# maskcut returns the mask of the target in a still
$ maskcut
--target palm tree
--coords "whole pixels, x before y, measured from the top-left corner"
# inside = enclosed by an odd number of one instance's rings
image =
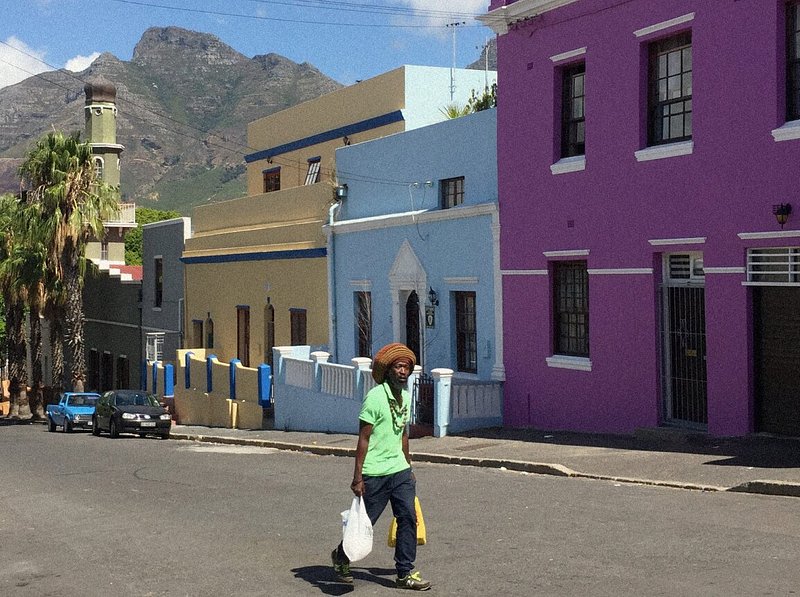
[[[52,276],[47,264],[47,254],[40,228],[41,222],[36,205],[26,205],[19,210],[17,228],[21,234],[15,248],[15,258],[11,261],[16,277],[14,284],[17,294],[27,303],[29,323],[29,339],[31,363],[31,393],[28,397],[30,408],[34,418],[44,418],[43,396],[42,333],[41,318],[46,301],[48,282]]]
[[[448,119],[454,119],[470,114],[472,110],[469,105],[460,106],[460,105],[456,103],[452,103],[440,109],[440,113]]]
[[[27,395],[27,352],[24,325],[25,302],[18,283],[19,275],[19,266],[23,252],[20,230],[21,214],[24,205],[14,196],[6,195],[0,197],[0,228],[5,232],[0,237],[0,290],[4,299],[7,340],[7,350],[9,362],[9,383],[10,405],[9,416],[27,418],[30,414]]]
[[[82,293],[83,279],[85,272],[85,246],[91,238],[103,238],[103,221],[111,218],[118,210],[116,189],[99,180],[95,171],[91,145],[80,141],[79,134],[65,135],[57,130],[42,137],[29,152],[18,172],[29,185],[28,202],[39,210],[42,234],[49,262],[54,268],[55,277],[59,280],[66,298],[64,308],[66,338],[71,357],[71,381],[74,391],[83,391],[85,379],[84,324]]]

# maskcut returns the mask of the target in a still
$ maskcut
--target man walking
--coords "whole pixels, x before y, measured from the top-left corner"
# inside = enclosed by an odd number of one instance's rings
[[[388,503],[391,503],[393,515],[397,520],[397,539],[395,548],[396,584],[401,588],[422,591],[431,589],[431,583],[423,579],[414,568],[417,547],[415,502],[416,482],[411,466],[408,438],[408,426],[411,396],[407,390],[408,378],[416,363],[415,354],[402,343],[394,343],[381,348],[373,359],[372,376],[378,385],[366,394],[359,416],[359,434],[355,460],[354,477],[350,488],[356,496],[363,496],[367,513],[374,526]],[[341,543],[331,554],[334,570],[341,581],[351,583],[353,579],[348,560]]]

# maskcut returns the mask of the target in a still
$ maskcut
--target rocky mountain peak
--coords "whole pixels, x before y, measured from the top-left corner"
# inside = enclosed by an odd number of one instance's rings
[[[206,65],[217,66],[224,66],[237,64],[247,61],[247,58],[211,34],[192,31],[172,26],[174,27],[153,27],[146,30],[135,47],[132,62],[139,65],[144,66],[162,62],[165,56],[178,56],[190,54],[194,60]]]

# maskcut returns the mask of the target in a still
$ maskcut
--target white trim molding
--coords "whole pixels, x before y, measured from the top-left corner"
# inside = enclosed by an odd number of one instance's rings
[[[800,139],[800,120],[792,120],[794,121],[789,121],[780,127],[771,131],[773,137],[776,143],[777,142]]]
[[[680,142],[654,146],[639,150],[635,152],[635,157],[638,162],[642,162],[681,156],[685,155],[689,155],[693,153],[693,141]]]
[[[633,32],[636,37],[643,37],[653,33],[667,29],[693,20],[695,16],[695,12],[693,12],[669,20],[639,29]]]
[[[585,154],[581,156],[578,156],[563,158],[551,165],[550,168],[552,174],[556,175],[585,170],[586,164],[586,159]]]
[[[550,57],[550,60],[555,63],[560,62],[586,54],[587,47],[582,47],[569,51],[558,54]]]
[[[336,221],[332,226],[327,224],[323,227],[329,227],[336,234],[385,229],[393,227],[414,225],[418,223],[422,224],[482,216],[491,216],[497,212],[497,203],[483,203],[475,205],[461,206],[445,209],[419,210],[408,212],[388,214],[357,219]]]
[[[547,251],[543,252],[544,256],[549,258],[558,257],[566,257],[589,256],[589,249],[576,249],[574,250],[561,250]]]
[[[548,276],[548,270],[544,269],[539,269],[537,270],[501,270],[501,275],[506,276]]]
[[[744,281],[740,283],[743,286],[749,286],[772,287],[800,287],[800,282],[752,282]]]
[[[705,275],[712,274],[746,274],[746,267],[704,267],[703,270]]]
[[[510,5],[500,7],[476,18],[499,35],[504,35],[514,23],[535,17],[541,14],[573,3],[578,0],[519,0]]]
[[[648,240],[648,243],[653,246],[687,245],[700,244],[705,244],[707,237],[687,237],[685,238],[655,239]]]
[[[555,355],[546,358],[547,367],[586,371],[592,371],[592,363],[589,358],[568,356],[564,355]]]
[[[786,238],[796,238],[800,237],[800,230],[784,230],[780,231],[754,232],[746,232],[738,233],[737,235],[740,239],[745,240],[779,239]]]
[[[478,277],[444,277],[443,282],[447,285],[476,285],[480,282]]]
[[[373,284],[371,280],[367,279],[363,279],[359,280],[350,280],[350,287],[361,291],[371,291]]]
[[[590,275],[653,275],[653,268],[608,268],[606,269],[587,269],[587,273]]]

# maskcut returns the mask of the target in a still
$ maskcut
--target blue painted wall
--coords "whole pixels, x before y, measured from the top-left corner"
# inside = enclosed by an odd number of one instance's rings
[[[400,251],[412,251],[425,275],[425,289],[434,288],[439,296],[435,328],[423,328],[425,368],[446,367],[454,369],[459,377],[488,380],[500,365],[496,341],[499,306],[495,300],[495,281],[493,227],[497,219],[496,110],[491,110],[337,150],[338,182],[348,184],[348,193],[334,224],[333,283],[336,343],[331,347],[340,363],[356,356],[355,291],[370,290],[372,299],[373,353],[386,343],[405,340],[394,335],[393,303],[400,300],[400,309],[404,315],[404,303],[392,286],[390,272]],[[478,375],[459,375],[456,366],[453,293],[459,291],[475,291],[477,307]],[[465,200],[461,207],[441,209],[439,205],[439,180],[465,176]],[[426,295],[419,296],[423,313]]]

